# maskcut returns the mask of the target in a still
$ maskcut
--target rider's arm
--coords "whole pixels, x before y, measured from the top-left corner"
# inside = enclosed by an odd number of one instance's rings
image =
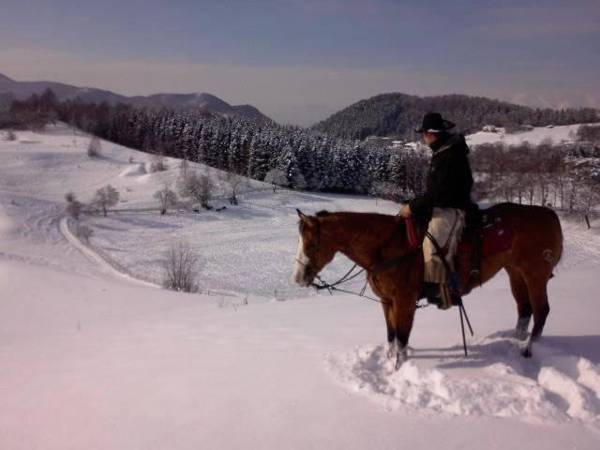
[[[409,203],[412,214],[418,217],[429,217],[434,206],[440,205],[440,201],[447,194],[448,184],[452,181],[450,180],[451,174],[451,158],[446,157],[437,161],[433,161],[428,176],[427,189],[422,195],[418,196]]]

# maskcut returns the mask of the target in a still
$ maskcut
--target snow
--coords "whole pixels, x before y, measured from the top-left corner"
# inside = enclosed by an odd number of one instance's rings
[[[555,126],[551,128],[545,127],[535,127],[531,130],[527,131],[512,133],[506,133],[499,128],[500,132],[492,132],[480,131],[466,136],[467,144],[473,147],[483,144],[494,143],[502,143],[508,145],[516,145],[528,142],[532,145],[537,145],[546,140],[550,140],[553,144],[557,144],[569,142],[574,142],[577,131],[581,125],[577,124],[573,125]]]
[[[579,223],[563,220],[566,252],[549,286],[551,310],[543,339],[535,346],[533,359],[521,359],[513,333],[517,313],[504,273],[467,297],[466,305],[477,335],[469,340],[469,357],[463,357],[456,310],[419,309],[410,343],[409,361],[396,373],[385,356],[385,325],[379,305],[348,295],[319,294],[291,283],[297,244],[297,207],[310,214],[320,209],[395,212],[398,205],[365,198],[273,190],[257,181],[247,183],[238,208],[226,203],[223,183],[214,204],[229,206],[225,211],[159,216],[151,194],[178,177],[177,161],[167,159],[168,171],[143,174],[136,172],[151,156],[102,141],[102,158],[90,159],[85,152],[89,138],[59,125],[43,133],[18,132],[17,142],[0,141],[0,390],[0,449],[82,449],[313,448],[450,448],[471,449],[492,448],[597,449],[600,442],[600,343],[597,294],[600,244],[597,222],[589,232]],[[161,252],[180,239],[189,242],[202,258],[201,294],[182,294],[159,289]],[[97,189],[109,183],[120,190],[123,200],[107,218],[86,216],[81,220],[95,231],[88,245],[78,241],[64,215],[64,194],[71,190],[83,201],[89,200]],[[338,257],[322,275],[332,280],[349,269],[349,262]]]
[[[124,177],[140,176],[143,175],[147,174],[146,166],[145,163],[133,163],[119,174],[119,176]]]
[[[362,394],[390,410],[411,407],[418,410],[431,410],[452,415],[473,416],[510,417],[536,423],[563,422],[570,419],[580,419],[595,426],[599,425],[600,402],[595,381],[590,384],[581,381],[588,379],[596,380],[600,372],[587,358],[576,358],[542,345],[536,346],[536,351],[552,361],[550,365],[531,364],[516,360],[512,353],[517,344],[507,332],[477,340],[473,345],[479,353],[494,363],[484,367],[478,372],[476,382],[473,377],[455,376],[442,369],[456,365],[456,361],[440,364],[435,368],[428,368],[416,362],[430,352],[415,351],[411,359],[396,372],[386,354],[386,350],[382,345],[357,347],[353,352],[342,357],[330,356],[330,369],[350,391]],[[576,375],[571,376],[558,369],[563,366]]]

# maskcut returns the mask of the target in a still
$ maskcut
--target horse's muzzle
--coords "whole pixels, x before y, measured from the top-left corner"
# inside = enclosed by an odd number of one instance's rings
[[[294,282],[303,287],[307,287],[311,285],[314,280],[316,275],[315,271],[311,269],[310,265],[303,265],[298,267],[297,267],[294,273],[293,278]]]

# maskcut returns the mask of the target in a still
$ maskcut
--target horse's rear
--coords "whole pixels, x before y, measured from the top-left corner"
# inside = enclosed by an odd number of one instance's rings
[[[504,226],[512,233],[512,242],[509,249],[498,254],[482,259],[482,281],[489,279],[503,267],[508,273],[512,292],[518,307],[517,337],[526,341],[523,349],[523,356],[531,356],[531,343],[541,336],[550,309],[547,294],[547,284],[562,255],[563,245],[563,237],[559,218],[553,210],[545,207],[504,203],[491,207],[486,213],[499,218]],[[533,314],[534,324],[530,338],[526,340],[529,323]]]

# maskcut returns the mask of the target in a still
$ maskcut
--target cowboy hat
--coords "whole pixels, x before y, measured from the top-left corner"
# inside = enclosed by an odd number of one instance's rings
[[[454,123],[448,120],[442,118],[441,114],[436,112],[429,112],[424,115],[421,127],[415,130],[415,132],[420,133],[426,132],[433,133],[438,133],[446,131],[453,128],[455,125]]]

